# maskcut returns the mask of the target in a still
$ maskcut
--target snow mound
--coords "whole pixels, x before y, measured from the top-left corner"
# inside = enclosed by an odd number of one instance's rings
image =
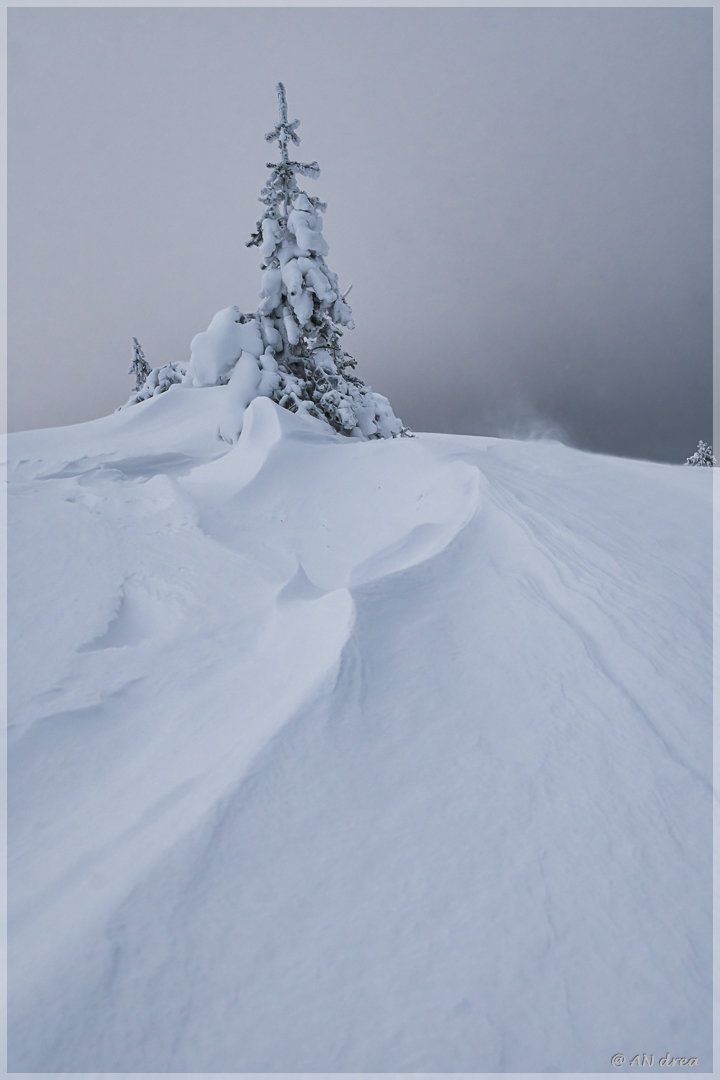
[[[258,359],[264,350],[258,324],[255,320],[239,321],[244,318],[235,305],[216,312],[206,331],[196,335],[191,342],[191,355],[186,381],[191,386],[211,386],[227,381],[233,368],[243,353]]]
[[[234,415],[232,378],[227,385],[182,386],[91,424],[9,436],[9,1069],[40,1072],[606,1072],[613,1052],[693,1053],[704,1071],[711,1069],[711,471],[604,458],[550,444],[438,435],[362,443],[258,396],[247,403],[239,430],[222,429]],[[237,361],[248,350],[228,318],[215,330]],[[204,342],[192,378],[206,378],[212,360]]]

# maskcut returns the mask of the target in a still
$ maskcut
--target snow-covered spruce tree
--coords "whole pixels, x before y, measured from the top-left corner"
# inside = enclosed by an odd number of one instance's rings
[[[136,337],[133,337],[133,358],[127,374],[135,374],[136,379],[135,388],[136,392],[140,390],[145,382],[149,374],[151,369],[145,357],[145,354]]]
[[[717,466],[717,462],[713,455],[712,446],[700,440],[694,453],[686,459],[686,465],[710,467]]]
[[[268,163],[271,174],[260,195],[265,210],[246,246],[258,246],[263,259],[261,303],[256,315],[265,349],[260,364],[262,369],[275,368],[276,381],[268,395],[285,408],[324,419],[339,433],[369,438],[387,438],[407,433],[385,397],[372,392],[355,373],[356,360],[342,348],[343,328],[353,329],[352,311],[340,290],[337,277],[324,262],[329,249],[322,235],[322,215],[327,206],[298,186],[298,176],[316,179],[320,172],[317,162],[305,163],[289,159],[289,144],[299,144],[298,119],[289,123],[285,87],[278,83],[279,122],[266,136],[267,142],[277,142],[281,161]]]
[[[133,337],[133,359],[128,373],[135,375],[136,380],[135,387],[125,404],[119,407],[121,409],[147,399],[168,390],[171,386],[183,382],[187,369],[187,365],[172,363],[156,368],[151,368],[147,361],[143,350],[136,337]]]

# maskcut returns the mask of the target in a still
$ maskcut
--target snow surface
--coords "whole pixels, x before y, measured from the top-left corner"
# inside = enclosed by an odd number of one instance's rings
[[[180,387],[99,421],[10,436],[9,1069],[40,1072],[607,1071],[614,1052],[693,1055],[711,1069],[711,471],[594,456],[553,444],[438,435],[366,443],[335,436],[327,426],[255,398],[234,446],[217,436],[232,386]]]

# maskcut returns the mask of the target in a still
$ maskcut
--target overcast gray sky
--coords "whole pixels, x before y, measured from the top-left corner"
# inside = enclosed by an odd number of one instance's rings
[[[261,209],[256,200],[270,156],[262,135],[276,123],[275,82],[286,82],[291,117],[301,118],[302,157],[320,162],[321,178],[306,185],[327,203],[328,263],[351,293],[357,329],[345,339],[363,375],[415,430],[521,435],[548,430],[585,449],[680,461],[700,438],[712,439],[712,10],[696,8],[16,8],[8,10],[9,156],[9,420],[11,429],[73,423],[109,412],[127,398],[131,337],[138,336],[152,365],[189,357],[189,341],[222,306],[257,307],[259,252],[244,246]]]

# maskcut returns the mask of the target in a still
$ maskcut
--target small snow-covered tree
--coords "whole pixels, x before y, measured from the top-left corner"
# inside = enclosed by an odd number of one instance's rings
[[[700,440],[694,453],[686,459],[686,465],[710,467],[717,466],[717,461],[713,455],[712,446]]]
[[[136,379],[135,390],[136,392],[140,390],[146,381],[147,377],[150,373],[151,369],[146,359],[142,348],[139,343],[137,338],[133,336],[133,358],[128,374],[135,374]]]
[[[182,382],[187,372],[187,365],[175,362],[163,365],[157,368],[151,368],[147,361],[143,350],[136,337],[133,337],[133,358],[128,374],[135,374],[136,379],[135,386],[127,401],[120,409],[141,402],[166,391],[172,386]]]
[[[407,433],[384,397],[374,393],[355,373],[356,360],[342,347],[343,330],[354,328],[351,310],[339,287],[338,279],[324,261],[329,250],[322,233],[322,218],[326,205],[299,187],[298,176],[316,179],[320,172],[317,162],[306,163],[290,159],[289,146],[299,144],[298,120],[289,121],[285,88],[281,82],[277,86],[279,121],[265,139],[278,144],[281,161],[268,163],[271,174],[259,197],[266,208],[246,246],[259,246],[262,259],[261,303],[257,313],[265,351],[263,368],[274,367],[278,378],[269,396],[285,407],[324,419],[339,433],[371,438],[390,437]]]

